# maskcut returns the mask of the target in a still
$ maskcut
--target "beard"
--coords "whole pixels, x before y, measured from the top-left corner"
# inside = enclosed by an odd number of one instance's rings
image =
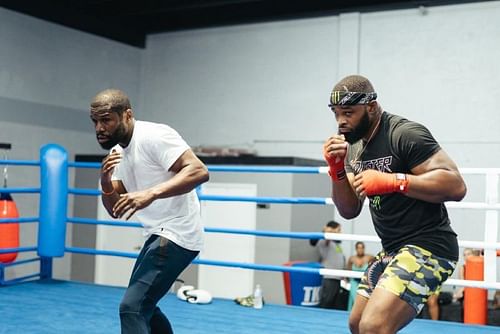
[[[126,130],[125,126],[122,121],[120,124],[113,133],[109,135],[107,141],[103,142],[99,142],[99,144],[103,149],[108,150],[112,148],[121,142],[126,136]]]
[[[347,133],[344,134],[345,138],[348,143],[353,144],[360,140],[362,138],[367,134],[370,127],[370,120],[368,114],[368,113],[365,109],[365,112],[357,127],[354,128],[351,132]]]

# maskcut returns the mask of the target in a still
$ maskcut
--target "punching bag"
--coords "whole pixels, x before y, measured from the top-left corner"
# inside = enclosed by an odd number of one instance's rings
[[[19,248],[19,223],[0,223],[0,249],[11,248]],[[0,193],[0,219],[11,218],[18,218],[19,214],[15,203],[12,198],[10,194],[6,193]],[[5,263],[9,263],[14,261],[17,256],[17,252],[13,253],[0,253],[0,262]]]

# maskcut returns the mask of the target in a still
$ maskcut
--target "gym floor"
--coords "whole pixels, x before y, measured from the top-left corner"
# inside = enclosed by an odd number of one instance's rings
[[[49,280],[24,283],[0,288],[0,310],[1,318],[0,333],[46,334],[107,333],[119,333],[118,305],[124,292],[123,288],[112,287],[56,280]],[[190,304],[178,299],[173,294],[169,294],[160,302],[160,306],[170,319],[176,334],[241,333],[255,334],[270,333],[324,333],[349,334],[347,324],[348,312],[340,311],[281,305],[265,305],[263,309],[258,310],[237,305],[231,300],[215,299],[211,304],[205,305]],[[463,334],[499,334],[500,328],[491,326],[471,326],[453,322],[417,319],[399,333],[408,334],[440,334],[444,333]]]

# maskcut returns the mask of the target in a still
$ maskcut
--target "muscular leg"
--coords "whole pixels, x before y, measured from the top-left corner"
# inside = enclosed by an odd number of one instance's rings
[[[416,317],[416,310],[406,302],[393,293],[381,288],[376,288],[372,294],[370,299],[367,303],[362,314],[359,324],[359,334],[392,334],[404,327]]]
[[[362,315],[367,303],[368,303],[369,299],[365,297],[358,294],[357,294],[350,314],[349,321],[349,327],[352,334],[359,334],[359,325]]]
[[[417,246],[409,245],[403,247],[392,257],[384,268],[384,257],[381,262],[374,261],[363,276],[360,289],[371,296],[361,313],[361,318],[358,323],[357,329],[359,334],[394,334],[413,320],[427,298],[436,291],[440,286],[453,272],[455,262],[436,257],[426,250]],[[352,315],[352,328],[356,329],[356,317],[359,317],[359,309],[356,314]],[[377,277],[377,264],[379,264],[378,271],[383,270],[383,274]],[[376,284],[373,290],[368,288]]]

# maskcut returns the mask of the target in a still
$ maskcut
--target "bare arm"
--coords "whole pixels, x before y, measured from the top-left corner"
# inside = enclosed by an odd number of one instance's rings
[[[336,181],[332,181],[332,198],[341,216],[346,219],[351,219],[356,217],[360,214],[362,207],[363,199],[358,198],[353,188],[352,184],[354,181],[354,174],[348,173],[346,178],[342,180]]]
[[[207,167],[199,160],[193,152],[189,149],[182,154],[179,158],[172,166],[169,171],[175,173],[174,177],[167,181],[159,184],[150,189],[153,195],[154,199],[171,197],[186,193],[192,190],[201,184],[209,180],[209,175]]]
[[[101,166],[101,173],[100,178],[102,193],[101,199],[103,204],[109,215],[116,218],[113,213],[113,207],[120,198],[120,194],[123,194],[127,192],[122,182],[120,181],[112,181],[111,178],[114,168],[121,161],[121,156],[118,152],[114,151],[107,156],[103,159]]]
[[[193,152],[189,149],[182,154],[172,166],[169,171],[176,174],[171,179],[144,190],[131,193],[127,193],[121,194],[119,199],[115,203],[113,207],[113,213],[115,217],[122,217],[126,215],[126,219],[129,219],[136,211],[144,208],[150,205],[154,200],[158,199],[171,197],[187,193],[195,188],[209,179],[209,174],[205,165],[195,156]]]
[[[348,270],[352,270],[352,266],[353,262],[352,259],[352,255],[351,257],[349,257],[346,265],[346,269]]]
[[[120,181],[112,181],[112,187],[114,191],[110,188],[106,191],[103,186],[103,192],[101,196],[101,199],[104,206],[109,215],[115,218],[116,218],[113,213],[113,207],[115,204],[120,198],[120,194],[122,194],[126,193],[125,187],[124,187],[122,182]]]
[[[358,216],[361,211],[364,198],[360,200],[353,188],[354,174],[347,172],[346,177],[340,178],[332,178],[332,199],[342,217],[348,219]],[[340,169],[344,170],[344,166],[343,162],[347,153],[347,143],[343,135],[334,135],[329,137],[323,146],[323,153],[325,159],[329,165],[340,163],[341,165]],[[330,165],[330,175],[332,173]]]
[[[459,201],[466,195],[466,186],[455,164],[447,155],[443,150],[439,150],[425,161],[412,169],[410,174],[390,173],[385,173],[374,170],[366,170],[355,176],[355,180],[353,186],[357,194],[361,197],[367,195],[385,194],[395,192],[400,192],[409,197],[432,203],[442,203],[446,201]]]
[[[458,170],[457,166],[448,156],[442,148],[428,159],[411,170],[413,175],[407,175],[409,182],[407,196],[424,201],[435,203],[441,203],[447,201],[459,201],[466,195],[466,186],[464,181]]]
[[[459,275],[459,279],[465,279],[465,272],[463,264],[460,268]]]

